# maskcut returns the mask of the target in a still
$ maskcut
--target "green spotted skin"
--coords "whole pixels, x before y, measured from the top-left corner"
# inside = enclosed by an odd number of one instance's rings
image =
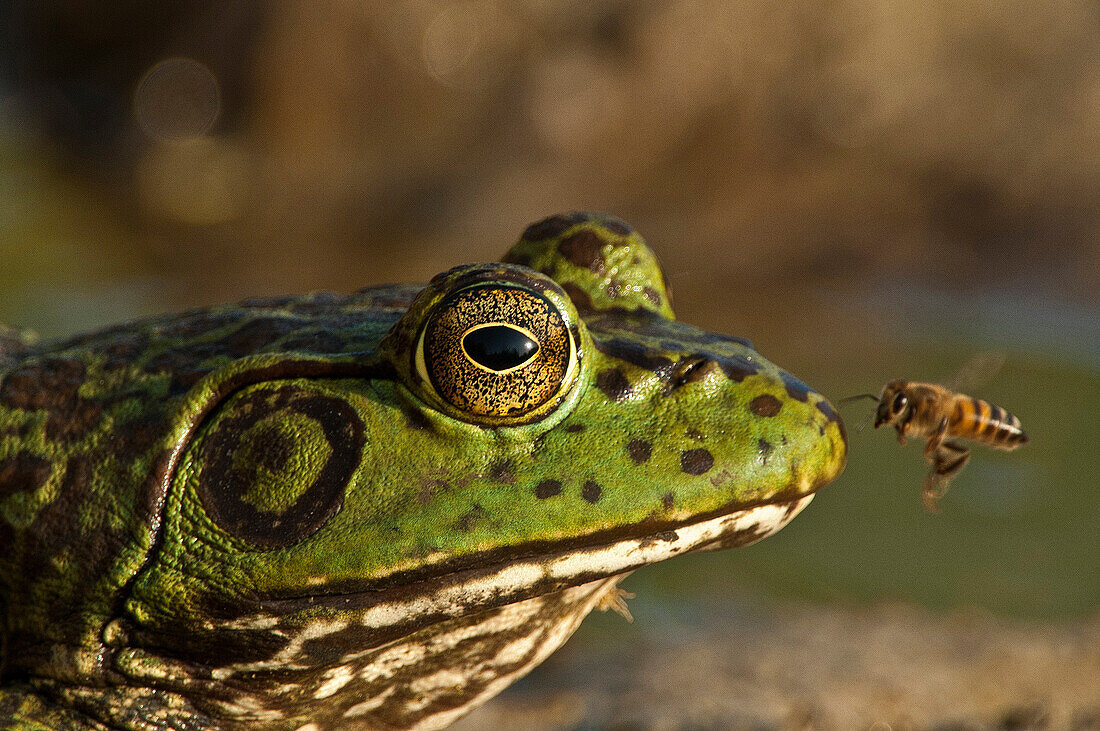
[[[828,401],[736,337],[708,333],[674,321],[667,285],[654,254],[626,223],[600,214],[573,212],[533,224],[499,263],[459,266],[427,284],[252,301],[148,319],[44,346],[10,328],[0,333],[0,728],[247,729],[440,728],[493,696],[563,643],[590,610],[615,605],[617,582],[633,569],[689,551],[742,546],[777,531],[842,471],[847,451],[843,425]],[[489,326],[536,351],[499,374],[465,352],[464,327]],[[444,350],[422,336],[439,322]],[[474,397],[454,398],[474,377]]]

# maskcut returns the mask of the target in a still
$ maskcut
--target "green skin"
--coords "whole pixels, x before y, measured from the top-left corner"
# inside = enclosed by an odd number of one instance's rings
[[[427,287],[378,287],[356,293],[254,301],[149,319],[41,347],[16,331],[0,329],[0,604],[2,627],[0,728],[316,728],[442,726],[491,697],[564,641],[589,610],[616,605],[615,583],[629,570],[688,550],[741,546],[776,530],[843,469],[847,449],[843,426],[827,400],[758,355],[747,342],[675,323],[665,280],[654,255],[628,225],[601,214],[554,215],[530,227],[501,263],[462,267],[437,276]],[[418,369],[415,354],[425,323],[448,294],[471,284],[516,286],[549,302],[572,337],[571,371],[548,401],[519,416],[473,416],[446,402]]]

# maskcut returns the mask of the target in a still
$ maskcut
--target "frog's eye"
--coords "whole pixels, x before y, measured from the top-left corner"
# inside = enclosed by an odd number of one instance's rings
[[[899,392],[895,397],[892,403],[891,410],[893,414],[900,414],[905,409],[908,404],[908,399],[904,392]]]
[[[570,329],[560,310],[544,296],[520,287],[493,283],[460,290],[443,299],[432,311],[421,334],[415,354],[417,372],[447,404],[470,416],[508,419],[522,416],[554,400],[567,390],[575,370],[576,349]]]

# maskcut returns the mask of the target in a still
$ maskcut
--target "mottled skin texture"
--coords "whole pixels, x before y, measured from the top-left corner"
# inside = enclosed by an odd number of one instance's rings
[[[0,727],[252,728],[440,726],[487,699],[554,650],[597,603],[613,603],[617,578],[639,566],[689,550],[743,545],[776,530],[843,469],[846,450],[842,423],[825,399],[757,354],[745,340],[701,331],[673,321],[667,285],[652,253],[626,223],[596,213],[555,216],[530,227],[501,263],[462,267],[440,275],[429,284],[255,301],[144,320],[43,347],[14,331],[0,328],[0,596],[3,634]],[[474,285],[520,287],[551,303],[570,339],[571,367],[555,395],[524,413],[493,418],[465,413],[435,392],[414,358],[424,324],[451,293]]]

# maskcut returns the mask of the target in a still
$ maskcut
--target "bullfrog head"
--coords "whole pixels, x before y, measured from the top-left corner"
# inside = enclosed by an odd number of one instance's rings
[[[7,369],[0,392],[0,536],[8,545],[1,563],[7,617],[4,664],[9,712],[40,719],[82,719],[117,726],[278,728],[441,727],[489,698],[551,654],[597,604],[613,602],[616,583],[631,570],[690,551],[746,545],[779,530],[843,469],[847,447],[842,423],[826,399],[758,354],[745,339],[705,332],[674,320],[668,288],[654,254],[626,223],[594,213],[549,217],[527,229],[502,262],[462,266],[435,277],[427,287],[375,287],[350,296],[321,295],[251,302],[144,321],[43,349],[27,346]]]

